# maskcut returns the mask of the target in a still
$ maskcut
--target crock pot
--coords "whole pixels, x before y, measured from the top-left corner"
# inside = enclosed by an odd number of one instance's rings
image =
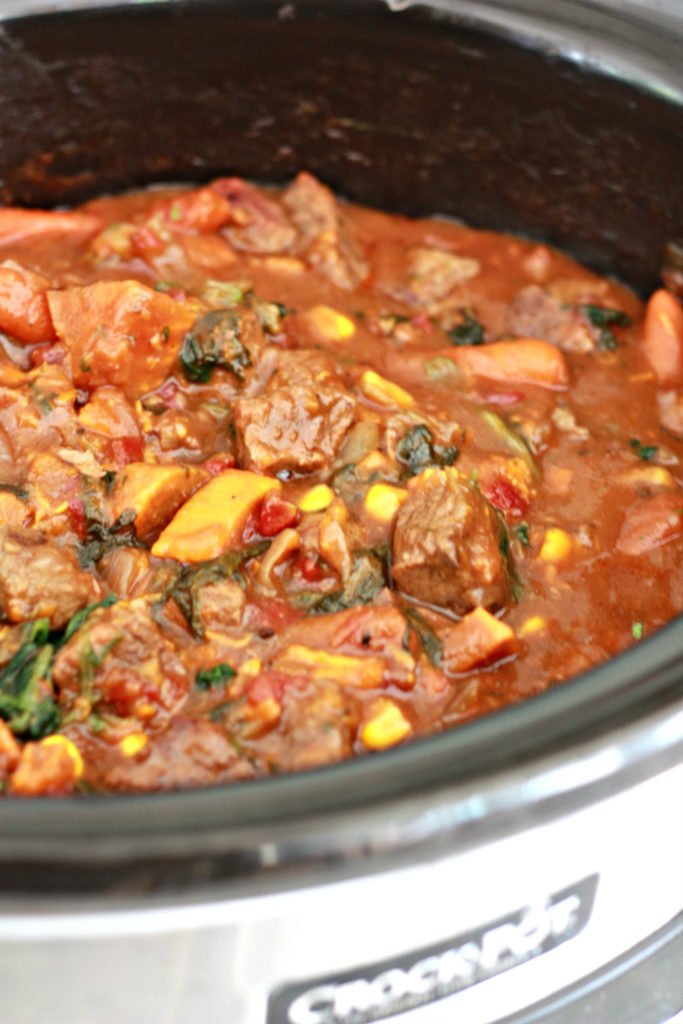
[[[398,750],[324,769],[226,788],[158,795],[0,801],[0,1022],[11,1024],[354,1024],[384,1020],[401,1024],[532,1024],[663,1024],[683,1009],[683,617],[622,656],[540,697]],[[657,3],[532,0],[414,4],[407,0],[263,0],[29,3],[0,3],[0,201],[42,205],[68,203],[102,192],[160,180],[201,180],[223,172],[279,183],[305,167],[353,200],[411,214],[439,213],[544,239],[645,292],[656,285],[663,246],[683,233],[683,11],[678,0]]]

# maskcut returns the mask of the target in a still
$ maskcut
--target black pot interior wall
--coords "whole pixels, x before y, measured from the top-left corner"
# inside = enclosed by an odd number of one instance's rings
[[[42,205],[71,202],[97,193],[160,180],[200,180],[226,171],[273,183],[286,180],[305,166],[350,199],[412,214],[442,212],[480,225],[524,232],[550,241],[644,291],[656,285],[661,251],[683,223],[683,190],[680,163],[683,111],[657,96],[506,39],[481,33],[422,7],[392,14],[380,0],[311,0],[287,5],[261,0],[141,5],[21,19],[6,23],[0,42],[2,97],[0,103],[0,201]]]

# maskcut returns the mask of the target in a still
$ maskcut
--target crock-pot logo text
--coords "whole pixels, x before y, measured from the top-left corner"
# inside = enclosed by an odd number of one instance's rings
[[[558,946],[575,936],[587,923],[592,909],[598,876],[590,876],[536,904],[465,933],[449,941],[339,975],[282,987],[270,997],[267,1024],[368,1024],[441,999],[493,977]]]

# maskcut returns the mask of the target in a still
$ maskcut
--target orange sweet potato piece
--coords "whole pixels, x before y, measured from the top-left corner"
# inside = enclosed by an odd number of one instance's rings
[[[229,469],[212,479],[184,503],[151,549],[154,556],[173,558],[182,562],[199,562],[217,557],[226,551],[241,545],[243,529],[250,513],[268,492],[281,487],[280,481],[237,469]]]
[[[77,242],[84,241],[98,232],[102,226],[100,218],[91,214],[75,211],[51,211],[36,209],[27,209],[15,207],[0,207],[0,247],[6,246],[27,240],[49,237],[67,237]]]
[[[24,503],[12,493],[0,491],[0,523],[11,528],[19,528],[27,524],[30,511]]]
[[[518,642],[514,632],[508,624],[496,618],[484,608],[476,608],[450,629],[444,643],[442,665],[446,672],[453,674],[465,672],[494,663],[517,652]]]
[[[565,386],[569,379],[565,358],[561,350],[548,342],[534,338],[519,338],[512,340],[494,342],[486,345],[454,347],[446,353],[460,368],[476,376],[482,376],[497,381],[515,384],[533,384],[553,388]]]
[[[643,349],[659,383],[665,386],[679,386],[683,384],[683,307],[666,289],[660,289],[653,294],[647,304],[643,328]]]
[[[504,340],[476,346],[456,346],[445,348],[404,351],[399,360],[394,353],[386,361],[386,368],[389,375],[409,383],[429,383],[440,373],[461,372],[468,376],[482,377],[512,386],[530,384],[553,389],[562,389],[569,383],[569,373],[564,355],[558,347],[542,339],[521,337],[513,340]]]
[[[179,302],[134,280],[121,281],[101,281],[88,286],[48,292],[49,307],[58,336],[68,347],[73,382],[79,387],[89,391],[104,385],[120,386],[128,398],[135,399],[161,385],[167,377],[177,358],[184,337],[203,307],[197,302]]]
[[[54,341],[55,335],[46,295],[50,283],[43,276],[23,268],[5,265],[0,267],[0,330],[7,332],[17,341],[29,344],[38,344]]]
[[[142,462],[132,462],[118,475],[113,491],[113,513],[116,518],[128,509],[136,512],[134,523],[137,535],[141,540],[149,542],[165,527],[179,508],[210,474],[198,467],[178,464],[150,464]]]

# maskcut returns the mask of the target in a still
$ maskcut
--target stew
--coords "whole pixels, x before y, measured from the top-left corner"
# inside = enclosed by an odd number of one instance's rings
[[[681,253],[672,247],[662,286],[644,306],[630,291],[540,244],[436,219],[417,221],[341,203],[313,176],[303,173],[279,192],[225,177],[198,188],[162,188],[98,199],[70,212],[0,208],[0,787],[9,795],[161,790],[229,782],[322,765],[396,746],[544,691],[620,652],[683,610],[683,321]]]

